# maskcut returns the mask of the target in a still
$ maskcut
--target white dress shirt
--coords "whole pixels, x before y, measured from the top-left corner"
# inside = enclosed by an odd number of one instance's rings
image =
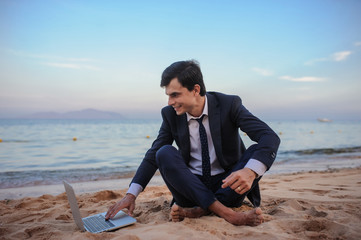
[[[202,175],[202,150],[200,142],[199,128],[199,124],[196,119],[198,119],[205,115],[202,122],[206,131],[207,137],[208,147],[210,159],[211,171],[212,176],[222,173],[225,171],[221,166],[218,160],[216,155],[214,146],[210,131],[208,115],[208,106],[207,97],[205,97],[205,105],[201,117],[194,117],[188,113],[186,113],[187,117],[190,139],[190,157],[189,168],[191,172],[198,175]]]

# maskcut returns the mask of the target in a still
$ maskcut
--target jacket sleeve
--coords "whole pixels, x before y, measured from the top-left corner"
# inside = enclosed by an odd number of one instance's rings
[[[280,139],[274,131],[265,123],[256,117],[251,113],[244,107],[240,98],[237,95],[232,102],[232,114],[233,120],[238,127],[249,136],[251,140],[258,143],[255,151],[252,158],[257,160],[265,164],[268,171],[271,166],[275,160],[277,151],[280,143]]]

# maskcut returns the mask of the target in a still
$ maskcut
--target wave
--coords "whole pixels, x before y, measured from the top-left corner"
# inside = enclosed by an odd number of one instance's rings
[[[330,155],[334,154],[351,153],[355,153],[360,152],[361,154],[361,146],[355,146],[357,147],[352,147],[334,148],[324,148],[306,149],[302,150],[286,151],[281,153],[283,154],[287,154],[306,155],[310,155],[323,154]]]
[[[134,174],[137,168],[136,165],[124,165],[122,166],[92,168],[79,168],[51,170],[36,170],[14,171],[0,172],[0,189],[9,188],[30,186],[60,184],[65,179],[72,182],[79,182],[103,180],[126,178],[131,178]],[[305,163],[309,164],[309,160],[312,160],[312,167],[317,163],[326,162],[328,167],[331,159],[327,156],[333,155],[336,157],[346,157],[344,162],[342,160],[342,167],[349,166],[354,166],[354,163],[346,163],[350,160],[350,156],[361,156],[361,146],[357,146],[355,147],[329,148],[320,148],[297,150],[279,152],[275,164],[284,166],[284,171],[292,171],[294,168],[294,164],[298,164]],[[50,165],[49,167],[53,167],[56,165]]]

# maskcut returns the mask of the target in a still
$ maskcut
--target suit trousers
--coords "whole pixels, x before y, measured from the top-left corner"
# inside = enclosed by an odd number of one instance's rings
[[[258,183],[260,178],[255,179],[250,190],[244,194],[241,195],[237,193],[229,187],[225,188],[221,188],[222,180],[235,171],[242,169],[252,156],[257,144],[254,144],[247,149],[243,154],[241,159],[232,167],[234,168],[217,175],[211,177],[212,185],[211,189],[208,189],[203,182],[202,176],[196,175],[191,172],[181,155],[181,153],[174,147],[170,145],[165,145],[158,150],[156,154],[156,161],[161,175],[173,197],[173,202],[182,207],[193,207],[198,206],[204,209],[208,209],[209,206],[217,200],[228,207],[237,207],[241,206],[246,196],[256,208],[260,205],[261,198]]]

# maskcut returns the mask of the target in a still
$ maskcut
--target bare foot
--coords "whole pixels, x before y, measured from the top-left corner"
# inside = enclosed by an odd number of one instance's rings
[[[181,207],[176,204],[174,204],[171,209],[170,216],[173,222],[178,222],[184,220],[185,217],[192,218],[198,218],[207,214],[209,212],[199,207],[189,208],[185,208]]]
[[[234,213],[224,217],[225,219],[226,220],[231,223],[238,226],[241,225],[256,226],[261,224],[264,220],[262,213],[262,211],[260,208],[256,208],[245,212],[236,212],[232,210],[233,212]]]

